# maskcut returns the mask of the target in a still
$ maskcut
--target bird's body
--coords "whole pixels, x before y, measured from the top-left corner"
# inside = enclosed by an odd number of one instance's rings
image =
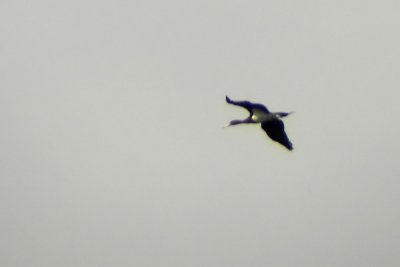
[[[270,113],[266,113],[257,109],[255,110],[253,110],[253,112],[251,116],[251,119],[256,123],[261,123],[267,121],[273,120],[277,117],[273,115],[275,114]]]
[[[289,140],[284,130],[284,126],[283,122],[280,118],[287,116],[292,113],[280,112],[270,112],[264,105],[250,102],[248,101],[235,101],[231,100],[227,95],[226,98],[226,103],[234,105],[239,106],[246,109],[250,114],[246,119],[242,120],[233,120],[226,126],[229,126],[246,123],[261,123],[261,127],[267,134],[271,139],[283,145],[289,150],[293,150],[293,145]]]

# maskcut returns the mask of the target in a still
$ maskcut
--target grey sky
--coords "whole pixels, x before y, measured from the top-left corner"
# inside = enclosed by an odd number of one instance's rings
[[[56,1],[42,0],[30,2],[5,0],[0,3],[0,120],[2,127],[0,134],[0,266],[7,266],[283,266],[399,266],[400,262],[399,127],[400,49],[400,2],[395,0],[283,1]],[[266,104],[272,111],[296,111],[284,120],[287,132],[294,145],[293,153],[272,142],[258,126],[239,126],[221,130],[226,121],[246,116],[245,112],[224,103],[225,93],[234,99],[246,99]]]

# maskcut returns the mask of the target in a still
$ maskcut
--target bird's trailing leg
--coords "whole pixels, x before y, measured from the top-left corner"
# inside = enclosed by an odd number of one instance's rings
[[[275,114],[278,118],[282,118],[287,116],[295,112],[292,112],[294,111],[290,112],[276,112]]]

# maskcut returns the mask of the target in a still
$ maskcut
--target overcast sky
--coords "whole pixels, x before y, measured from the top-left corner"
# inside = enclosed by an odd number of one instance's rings
[[[338,266],[400,266],[400,167],[398,153],[400,146],[399,103],[400,91],[400,2],[396,0],[274,1],[209,0],[195,1],[96,1],[92,0],[52,1],[4,1],[0,2],[0,179],[0,266],[136,266],[141,267]],[[225,94],[236,100],[249,100],[265,104],[271,111],[296,111],[284,120],[287,132],[294,146],[292,153],[270,140],[258,125],[244,125],[220,129],[227,121],[246,117],[246,111],[225,104]]]

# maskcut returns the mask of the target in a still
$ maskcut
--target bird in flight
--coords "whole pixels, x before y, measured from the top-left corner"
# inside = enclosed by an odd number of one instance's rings
[[[284,130],[284,123],[280,118],[286,117],[293,112],[270,112],[263,104],[252,103],[248,101],[235,101],[231,100],[227,95],[226,97],[226,103],[234,105],[239,106],[246,109],[250,114],[246,119],[240,120],[233,120],[228,123],[225,127],[241,124],[247,123],[248,124],[261,123],[261,127],[272,140],[277,142],[284,146],[289,150],[293,150],[293,146],[288,138]]]

